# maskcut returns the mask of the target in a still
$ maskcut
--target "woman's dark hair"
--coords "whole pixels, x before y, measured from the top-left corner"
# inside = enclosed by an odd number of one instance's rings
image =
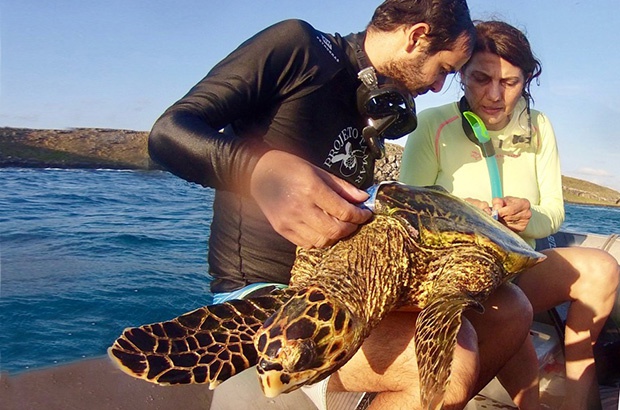
[[[440,51],[452,49],[457,39],[464,35],[469,39],[468,46],[470,48],[475,36],[475,28],[471,20],[469,10],[465,0],[386,0],[376,9],[368,27],[382,31],[392,31],[401,26],[409,26],[419,23],[427,23],[431,29],[427,35],[430,41],[428,53],[432,55]]]
[[[473,53],[482,52],[488,52],[496,55],[522,70],[525,79],[525,83],[522,94],[528,103],[533,102],[533,99],[530,93],[530,87],[532,80],[536,79],[541,75],[542,69],[540,61],[534,55],[531,49],[529,41],[523,32],[509,24],[501,21],[475,21],[476,35],[476,40],[474,46]],[[468,63],[466,63],[462,70],[465,71]]]

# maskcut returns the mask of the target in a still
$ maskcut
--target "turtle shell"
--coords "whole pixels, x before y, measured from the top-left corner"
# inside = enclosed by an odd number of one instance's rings
[[[440,186],[415,187],[395,182],[386,182],[378,185],[374,194],[374,212],[400,218],[410,227],[410,231],[416,241],[428,248],[446,248],[460,244],[475,243],[492,248],[501,255],[504,267],[509,274],[522,270],[531,259],[538,259],[542,256],[529,246],[521,237],[474,206],[451,194]]]

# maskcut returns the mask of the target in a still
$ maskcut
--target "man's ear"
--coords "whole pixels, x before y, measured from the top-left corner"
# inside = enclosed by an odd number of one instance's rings
[[[411,26],[407,29],[407,52],[411,52],[416,47],[420,47],[423,51],[428,45],[429,40],[427,36],[426,36],[430,30],[430,26],[426,23],[418,23]]]

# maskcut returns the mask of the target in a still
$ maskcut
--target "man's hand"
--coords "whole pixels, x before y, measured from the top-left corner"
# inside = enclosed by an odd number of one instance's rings
[[[368,210],[360,208],[354,204],[362,202],[368,198],[368,194],[350,184],[294,155],[272,149],[263,155],[257,163],[252,175],[250,185],[251,194],[275,230],[281,235],[298,246],[309,248],[329,246],[340,239],[353,233],[359,225],[367,221],[373,214]]]

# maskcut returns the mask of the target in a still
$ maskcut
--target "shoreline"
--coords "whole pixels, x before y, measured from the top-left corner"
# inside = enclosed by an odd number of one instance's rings
[[[160,166],[149,158],[147,146],[149,131],[96,128],[79,128],[63,130],[52,130],[0,127],[0,168],[45,168],[78,169],[162,170]],[[566,203],[581,205],[620,207],[620,192],[583,180],[562,176],[564,199]],[[387,142],[385,146],[386,155],[376,163],[375,181],[398,180],[403,146]]]

